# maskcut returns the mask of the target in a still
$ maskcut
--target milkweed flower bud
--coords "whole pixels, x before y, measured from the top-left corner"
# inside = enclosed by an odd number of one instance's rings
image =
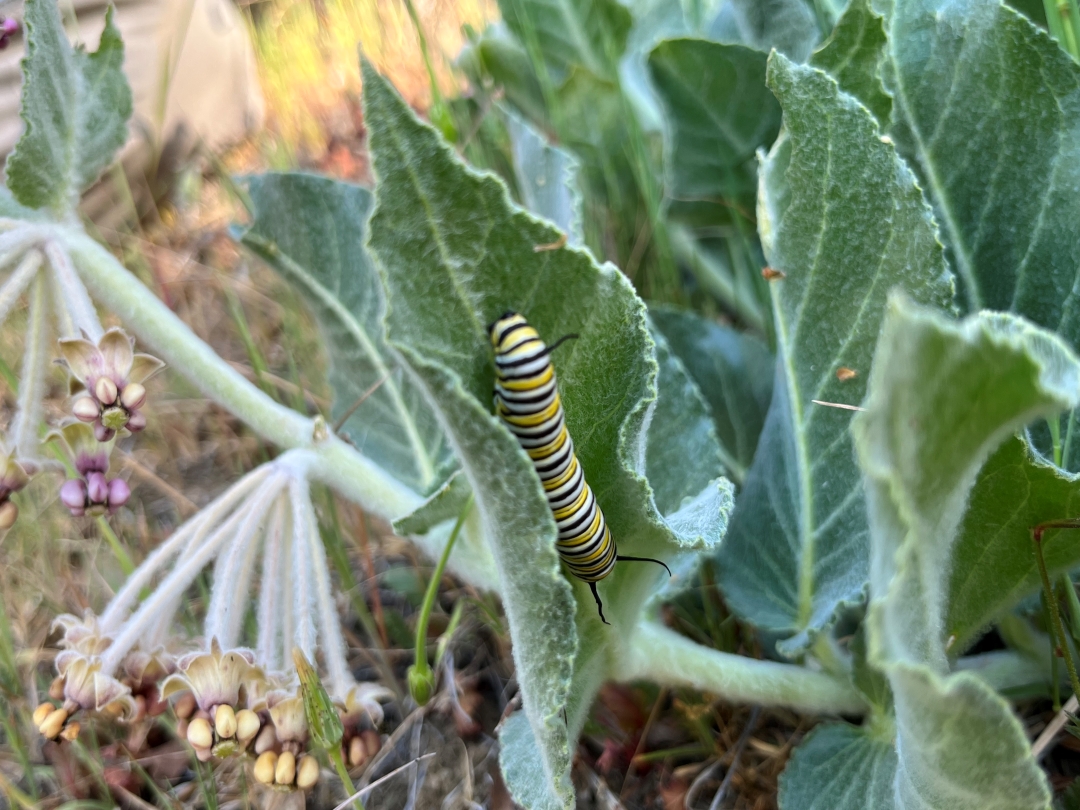
[[[314,756],[306,755],[300,758],[297,770],[296,777],[296,784],[298,788],[306,790],[312,787],[316,784],[319,774],[319,765]]]
[[[293,784],[296,772],[296,762],[295,755],[289,751],[285,751],[278,757],[274,773],[274,783],[285,786]]]
[[[12,527],[17,520],[18,516],[18,508],[12,501],[6,501],[0,504],[0,533]]]
[[[257,781],[264,784],[273,784],[278,757],[274,751],[266,751],[259,755],[254,766],[254,775]]]
[[[70,511],[73,516],[82,516],[85,512],[87,500],[87,487],[86,482],[81,479],[70,479],[63,484],[60,489],[60,500]]]
[[[214,742],[213,731],[208,720],[201,717],[190,720],[187,731],[187,740],[193,747],[207,749],[211,748]]]
[[[8,45],[12,36],[17,33],[20,27],[19,22],[14,18],[8,17],[0,21],[0,49],[5,49]]]
[[[257,714],[249,709],[244,709],[236,713],[236,734],[237,738],[241,743],[245,744],[256,737],[260,731],[261,724]]]
[[[73,392],[80,395],[71,408],[78,419],[93,424],[95,437],[102,442],[111,440],[117,430],[125,428],[134,432],[143,429],[146,424],[145,416],[140,411],[146,401],[145,381],[162,369],[165,365],[158,359],[146,354],[138,354],[133,351],[133,341],[122,329],[114,328],[107,331],[97,344],[85,339],[60,340],[60,353],[71,375]]]
[[[236,714],[232,706],[224,704],[217,707],[214,717],[214,727],[219,737],[224,738],[231,738],[236,734],[237,728],[237,723]]]

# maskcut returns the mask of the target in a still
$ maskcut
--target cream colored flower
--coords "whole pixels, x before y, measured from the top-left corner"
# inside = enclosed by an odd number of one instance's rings
[[[184,691],[190,691],[194,696],[199,707],[212,714],[218,705],[236,706],[240,702],[242,692],[245,699],[249,691],[257,691],[260,683],[265,677],[263,671],[255,665],[253,652],[245,649],[236,649],[223,652],[216,638],[211,641],[211,651],[185,655],[177,661],[177,671],[164,680],[161,686],[161,698],[165,699]]]
[[[131,694],[131,689],[114,678],[101,673],[101,661],[98,657],[73,654],[66,658],[61,666],[58,658],[58,669],[64,682],[64,707],[70,715],[78,708],[86,710],[115,712],[123,719],[128,719],[135,714],[136,706]]]

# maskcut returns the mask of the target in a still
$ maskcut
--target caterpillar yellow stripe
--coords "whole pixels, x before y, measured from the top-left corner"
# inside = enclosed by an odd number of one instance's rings
[[[648,561],[668,567],[659,560],[618,555],[615,541],[575,454],[573,442],[567,429],[550,354],[562,341],[575,336],[566,336],[548,348],[535,329],[519,313],[507,312],[488,327],[495,356],[496,375],[495,398],[496,412],[529,456],[541,481],[558,529],[557,550],[563,562],[574,576],[589,583],[601,620],[607,623],[595,583],[609,575],[619,560]]]

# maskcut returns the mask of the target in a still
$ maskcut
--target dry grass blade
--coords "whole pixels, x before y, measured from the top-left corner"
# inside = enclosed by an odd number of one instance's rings
[[[362,788],[334,808],[334,810],[343,810],[354,801],[375,788],[406,769],[416,766],[420,763],[429,759],[435,757],[435,753],[428,753],[400,766],[372,783]]]

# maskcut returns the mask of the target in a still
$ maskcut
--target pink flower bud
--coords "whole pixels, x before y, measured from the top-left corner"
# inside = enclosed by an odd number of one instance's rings
[[[99,442],[106,442],[112,439],[115,434],[115,430],[109,429],[99,422],[95,422],[93,427],[95,439]]]
[[[74,404],[72,410],[74,416],[81,421],[89,423],[95,421],[98,417],[100,413],[100,407],[97,401],[93,398],[89,396],[82,396]]]
[[[9,17],[4,19],[2,23],[0,23],[0,31],[5,35],[9,36],[15,33],[19,30],[19,22],[14,18]]]
[[[95,471],[88,474],[86,479],[87,489],[87,493],[90,503],[95,504],[102,504],[107,501],[109,492],[108,483],[103,473]]]
[[[110,513],[120,508],[127,502],[131,494],[130,486],[122,479],[116,478],[109,482],[108,487],[108,501]]]
[[[5,501],[0,504],[0,532],[5,531],[10,528],[16,522],[18,515],[18,508],[12,501]]]
[[[102,376],[98,378],[94,391],[97,398],[102,405],[112,405],[116,401],[118,393],[117,386],[110,378]]]
[[[84,512],[87,494],[87,487],[85,482],[81,479],[69,479],[61,486],[59,495],[61,501],[71,512],[74,516],[81,516]]]
[[[136,410],[131,412],[126,426],[129,431],[133,432],[139,432],[146,428],[147,422],[145,414],[141,411]]]
[[[143,406],[146,400],[146,391],[145,387],[137,383],[129,383],[123,390],[121,397],[121,404],[131,412]]]

